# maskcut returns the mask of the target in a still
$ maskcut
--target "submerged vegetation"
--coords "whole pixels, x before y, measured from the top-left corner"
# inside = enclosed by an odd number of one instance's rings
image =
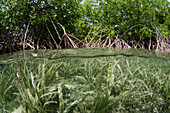
[[[170,24],[170,9],[170,5],[168,0],[85,0],[83,3],[82,0],[57,0],[59,1],[51,0],[26,0],[22,1],[14,0],[2,0],[0,3],[0,31],[1,29],[0,38],[0,54],[4,53],[28,49],[49,49],[68,48],[91,47],[114,48],[112,47],[121,48],[139,48],[152,50],[169,51],[170,49],[170,40],[169,36]]]
[[[0,112],[16,112],[20,111],[29,112],[42,112],[46,113],[51,112],[70,113],[74,112],[79,113],[79,112],[86,113],[95,113],[118,112],[169,112],[169,101],[170,61],[168,60],[156,58],[146,58],[134,56],[126,57],[122,55],[116,56],[111,56],[87,58],[79,58],[71,57],[55,59],[43,58],[39,58],[21,59],[17,62],[13,61],[6,63],[2,63],[0,67],[2,71],[0,74],[1,80],[0,84],[1,90],[0,97],[2,102],[0,102]]]

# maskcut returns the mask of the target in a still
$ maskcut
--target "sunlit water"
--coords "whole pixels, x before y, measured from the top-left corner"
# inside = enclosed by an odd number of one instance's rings
[[[20,63],[22,67],[26,64],[28,68],[32,68],[32,71],[36,71],[37,67],[42,63],[46,63],[51,60],[58,65],[61,63],[65,64],[61,72],[61,73],[65,73],[65,76],[77,76],[82,75],[82,73],[90,74],[88,73],[90,73],[89,69],[87,70],[83,68],[93,66],[97,67],[99,70],[96,69],[96,71],[101,71],[101,73],[105,74],[106,70],[107,72],[108,66],[104,66],[109,64],[111,56],[113,59],[113,64],[117,62],[122,67],[122,71],[124,71],[129,65],[129,67],[133,67],[132,72],[136,72],[134,71],[139,68],[154,73],[160,72],[168,76],[170,75],[170,53],[160,52],[151,51],[145,50],[138,50],[132,49],[128,50],[110,49],[98,49],[92,48],[94,49],[73,49],[53,50],[31,50],[23,52],[19,52],[1,55],[0,58],[0,63],[1,81],[0,79],[1,94],[5,91],[5,87],[7,89],[10,85],[10,81],[14,83],[13,78],[14,77],[10,77],[17,74],[15,73],[19,71]],[[9,106],[7,103],[11,101],[10,107],[17,102],[13,102],[13,101],[17,96],[13,94],[15,92],[15,88],[11,88],[9,91],[8,95],[4,95],[6,105],[5,107]],[[82,69],[77,71],[77,69],[81,67],[82,65],[83,71],[82,70]],[[69,69],[72,71],[68,71],[64,69]],[[95,72],[91,74],[95,74],[99,72]],[[5,84],[8,86],[3,86]]]

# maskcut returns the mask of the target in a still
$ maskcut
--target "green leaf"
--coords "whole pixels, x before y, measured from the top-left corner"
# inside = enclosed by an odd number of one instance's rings
[[[127,34],[131,36],[132,33],[131,32],[127,32],[129,33]]]
[[[111,35],[114,35],[115,33],[115,31],[113,30],[111,30]]]

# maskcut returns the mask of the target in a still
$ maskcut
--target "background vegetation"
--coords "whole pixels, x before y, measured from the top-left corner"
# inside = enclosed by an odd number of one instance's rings
[[[169,51],[170,47],[169,46],[170,14],[170,3],[166,0],[87,0],[84,2],[81,0],[24,0],[20,1],[16,0],[2,0],[0,3],[0,44],[0,53],[9,52],[27,49],[48,49],[61,48],[94,47],[107,47],[130,48],[142,48],[160,50]]]

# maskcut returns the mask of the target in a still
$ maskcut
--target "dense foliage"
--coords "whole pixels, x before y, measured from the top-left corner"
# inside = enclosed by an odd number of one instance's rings
[[[107,30],[103,32],[108,35],[110,34],[112,39],[113,38],[117,38],[125,40],[127,43],[131,43],[132,40],[132,46],[134,41],[141,43],[145,42],[144,46],[149,49],[148,44],[150,40],[154,42],[152,44],[156,42],[158,35],[162,35],[161,39],[165,38],[166,37],[168,38],[170,28],[170,24],[169,20],[170,16],[170,5],[168,1],[166,0],[96,0],[96,2],[95,2],[88,0],[84,3],[83,7],[85,10],[84,9],[84,13],[86,16],[86,22],[93,24],[97,24],[97,29],[103,28],[107,28]],[[95,30],[93,31],[97,31],[99,30]],[[154,49],[156,48],[151,48]]]
[[[14,49],[19,49],[22,47],[24,40],[33,46],[44,45],[42,46],[47,46],[47,48],[51,48],[48,46],[55,46],[52,44],[54,44],[49,33],[47,29],[56,37],[58,35],[54,33],[55,30],[49,18],[51,18],[55,22],[59,21],[62,25],[67,27],[67,31],[70,32],[74,32],[75,27],[75,23],[80,16],[79,12],[80,8],[79,4],[81,0],[62,0],[58,1],[54,0],[24,0],[20,1],[16,0],[10,1],[12,0],[2,0],[1,3],[0,14],[1,12],[0,19],[1,21],[0,26],[1,32],[0,37],[1,51],[11,51]],[[26,38],[25,34],[26,36],[27,34],[27,39],[23,39]],[[59,31],[59,33],[64,33],[60,31]]]
[[[0,31],[0,52],[9,52],[24,49],[55,48],[77,47],[78,46],[73,46],[76,42],[79,39],[86,42],[92,40],[94,44],[99,38],[104,39],[109,36],[110,39],[114,39],[116,38],[123,39],[128,44],[133,47],[133,43],[142,43],[145,48],[156,49],[154,45],[159,46],[158,41],[160,42],[163,40],[169,43],[168,34],[169,36],[170,24],[169,18],[170,16],[170,3],[166,0],[87,0],[84,2],[81,0],[24,0],[20,1],[16,0],[2,0],[0,3]],[[78,47],[84,47],[81,42]],[[68,38],[71,34],[72,39]],[[65,43],[69,41],[71,43]],[[148,47],[149,45],[154,47]],[[72,40],[75,42],[73,44]]]

